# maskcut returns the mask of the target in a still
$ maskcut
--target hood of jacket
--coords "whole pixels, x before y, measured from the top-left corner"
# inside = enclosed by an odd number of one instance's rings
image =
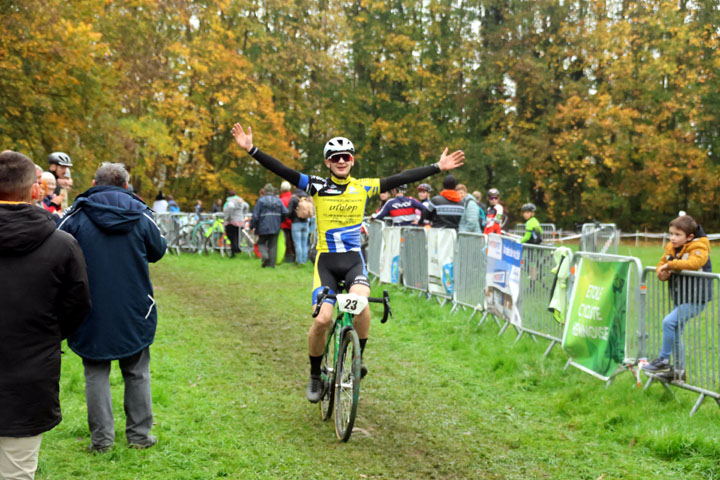
[[[148,206],[134,194],[120,187],[112,186],[95,186],[78,196],[71,210],[65,216],[69,216],[82,209],[91,221],[102,230],[109,233],[125,233],[130,231],[147,210]]]
[[[35,250],[55,231],[56,221],[51,213],[39,207],[26,203],[0,203],[0,256],[15,255],[22,255]]]
[[[460,203],[462,200],[460,193],[454,190],[445,189],[440,192],[439,195],[454,203]]]

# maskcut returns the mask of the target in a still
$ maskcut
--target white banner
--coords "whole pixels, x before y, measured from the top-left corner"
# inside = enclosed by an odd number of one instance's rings
[[[399,283],[399,261],[400,251],[401,227],[386,227],[382,230],[383,234],[383,243],[380,261],[380,281],[384,283]]]
[[[488,237],[486,283],[486,307],[489,312],[502,318],[521,328],[522,323],[518,306],[519,297],[522,249],[522,244],[518,243],[511,239],[492,234]]]
[[[431,228],[428,232],[428,260],[429,292],[434,295],[452,297],[453,287],[453,268],[455,244],[457,235],[455,229],[445,228]]]

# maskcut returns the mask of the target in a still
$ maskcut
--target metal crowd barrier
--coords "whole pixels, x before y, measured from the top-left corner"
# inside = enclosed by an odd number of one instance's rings
[[[402,227],[401,236],[400,263],[401,281],[403,286],[423,292],[428,293],[428,273],[427,234],[425,229],[420,227]]]
[[[200,214],[184,212],[180,213],[164,212],[166,213],[154,213],[156,222],[166,240],[168,250],[175,251],[178,255],[182,252],[200,252],[202,248],[197,239],[192,239],[192,234],[195,228],[202,221],[212,222],[215,217],[223,218],[223,213],[204,213]]]
[[[580,242],[580,250],[582,251],[605,254],[617,254],[619,246],[620,233],[617,229],[615,224],[585,223],[582,227]]]
[[[676,371],[668,379],[650,374],[645,389],[655,382],[661,383],[666,389],[673,386],[698,393],[699,397],[689,415],[694,414],[708,396],[720,404],[720,303],[720,275],[697,272],[683,272],[677,276],[677,295],[680,302],[699,303],[705,305],[696,315],[687,321],[680,336],[682,348],[675,355]],[[583,257],[598,261],[624,261],[630,263],[627,288],[624,366],[630,369],[648,358],[648,351],[655,357],[659,353],[662,341],[662,319],[676,306],[667,285],[657,279],[654,267],[642,268],[638,258],[580,251],[573,254],[569,261],[575,267]],[[552,343],[545,352],[546,356],[556,343],[562,343],[564,325],[556,321],[547,309],[554,280],[554,247],[524,244],[523,248],[521,281],[518,299],[522,326],[517,326],[519,337],[524,333],[549,339]],[[458,233],[454,252],[453,293],[454,310],[459,305],[473,308],[473,313],[484,308],[487,260],[487,237],[481,234]],[[405,226],[402,230],[400,257],[401,279],[403,286],[429,293],[429,265],[431,260],[427,230]],[[377,275],[382,247],[383,223],[374,221],[370,229],[370,242],[368,250],[368,269]],[[568,291],[572,292],[572,283],[578,279],[572,274],[568,280]]]
[[[367,263],[368,272],[379,278],[380,272],[380,266],[383,242],[383,235],[382,231],[384,227],[384,223],[380,221],[374,220],[369,225],[368,232]]]
[[[181,226],[181,219],[185,218],[188,214],[186,213],[173,213],[168,212],[164,213],[155,213],[155,220],[162,234],[165,238],[168,250],[177,250],[178,243]]]
[[[540,227],[541,227],[543,231],[542,238],[543,243],[552,243],[557,237],[557,231],[556,227],[554,223],[540,223]],[[512,230],[509,231],[511,234],[522,237],[525,233],[525,223],[516,223]]]
[[[487,246],[487,236],[483,234],[460,232],[457,237],[454,261],[454,279],[453,300],[455,304],[465,306],[473,309],[472,317],[479,310],[484,309],[486,278],[487,257],[485,253]]]
[[[545,353],[547,356],[555,344],[562,343],[563,329],[564,325],[556,320],[548,309],[555,277],[552,271],[554,264],[554,253],[558,248],[538,245],[524,244],[522,256],[522,271],[520,281],[519,308],[522,321],[522,331],[535,336],[539,336],[552,341]]]
[[[669,283],[660,281],[657,277],[655,267],[647,267],[643,272],[643,287],[648,345],[648,350],[652,358],[656,358],[660,351],[663,339],[663,319],[678,305],[698,305],[688,314],[697,313],[686,321],[678,336],[676,332],[676,344],[673,348],[672,357],[673,371],[669,376],[651,375],[645,386],[646,390],[654,381],[660,381],[666,388],[668,384],[698,393],[699,397],[690,413],[691,417],[696,412],[706,397],[711,397],[720,405],[720,360],[717,355],[720,350],[720,335],[718,323],[720,319],[720,304],[717,300],[720,293],[720,274],[684,271],[673,275],[672,282],[673,292]]]

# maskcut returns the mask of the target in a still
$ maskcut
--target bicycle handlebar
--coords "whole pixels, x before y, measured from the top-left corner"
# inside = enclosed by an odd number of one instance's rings
[[[388,291],[384,289],[382,298],[378,298],[368,297],[368,302],[373,303],[382,303],[384,308],[383,316],[380,323],[385,323],[389,317],[392,317],[392,313],[390,305],[390,301]],[[324,287],[323,291],[318,294],[316,306],[315,310],[312,315],[314,319],[319,313],[322,305],[326,299],[336,299],[336,295],[329,293],[329,287]]]

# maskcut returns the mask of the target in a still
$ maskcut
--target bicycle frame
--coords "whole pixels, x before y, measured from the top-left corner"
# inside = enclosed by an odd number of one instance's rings
[[[359,338],[353,326],[354,314],[364,310],[366,304],[363,298],[356,295],[329,295],[327,286],[318,296],[315,310],[312,316],[316,317],[326,299],[336,299],[340,312],[336,317],[328,335],[322,359],[321,376],[323,391],[320,403],[321,416],[326,421],[332,416],[333,406],[335,410],[335,429],[338,439],[345,442],[350,438],[356,414],[362,376],[360,346]],[[381,322],[385,323],[391,314],[388,292],[384,291],[383,298],[367,298],[367,302],[384,303],[384,313]],[[347,303],[340,307],[342,301]]]

